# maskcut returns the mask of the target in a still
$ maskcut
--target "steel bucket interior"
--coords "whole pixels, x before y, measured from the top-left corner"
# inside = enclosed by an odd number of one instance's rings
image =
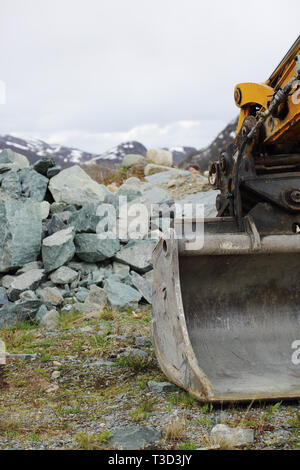
[[[291,253],[187,256],[179,254],[176,240],[169,240],[168,244],[169,258],[166,254],[166,245],[164,241],[157,247],[154,259],[154,285],[153,324],[154,344],[161,367],[169,378],[202,401],[242,401],[261,399],[300,398],[300,366],[292,362],[293,342],[300,339],[300,253]],[[166,276],[170,276],[171,280],[166,282]]]

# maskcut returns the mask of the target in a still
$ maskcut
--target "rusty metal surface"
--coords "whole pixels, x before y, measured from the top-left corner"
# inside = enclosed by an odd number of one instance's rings
[[[300,367],[292,363],[292,344],[300,336],[300,253],[252,253],[241,256],[230,254],[186,256],[184,252],[178,255],[178,242],[171,236],[170,240],[161,241],[154,251],[153,333],[155,350],[162,369],[168,378],[202,401],[239,401],[296,398],[300,398]]]

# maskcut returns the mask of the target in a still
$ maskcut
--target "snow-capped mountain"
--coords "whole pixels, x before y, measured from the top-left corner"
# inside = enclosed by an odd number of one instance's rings
[[[187,167],[191,163],[195,163],[199,166],[201,171],[207,170],[210,162],[217,160],[221,152],[225,149],[232,143],[236,135],[236,131],[238,119],[234,119],[224,128],[207,148],[198,151],[192,152],[190,154],[184,161],[181,166]]]
[[[42,157],[53,157],[59,166],[67,167],[77,163],[83,164],[95,156],[94,154],[76,149],[59,145],[51,145],[41,140],[35,139],[25,139],[10,135],[0,135],[0,149],[9,148],[16,152],[26,156],[32,165],[34,163]]]
[[[22,138],[12,135],[0,135],[0,149],[9,148],[18,153],[25,155],[29,160],[31,164],[43,157],[51,157],[55,160],[57,164],[66,167],[76,164],[86,165],[93,164],[109,167],[119,166],[126,154],[137,154],[146,155],[147,149],[144,145],[137,141],[133,141],[122,143],[107,151],[101,154],[92,153],[77,149],[60,145],[49,144],[39,139],[34,139]],[[174,163],[178,163],[182,161],[192,152],[197,150],[192,147],[174,147],[169,149],[173,155]]]

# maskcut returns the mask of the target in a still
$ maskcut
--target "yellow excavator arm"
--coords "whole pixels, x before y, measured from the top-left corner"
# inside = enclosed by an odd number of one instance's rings
[[[279,89],[281,89],[294,77],[296,69],[300,60],[300,35],[291,48],[267,81],[261,84],[249,83],[243,83],[236,85],[234,92],[234,99],[236,104],[240,109],[240,114],[238,123],[237,134],[239,133],[246,117],[256,114],[257,111],[266,111],[273,97]],[[300,129],[300,90],[295,90],[300,84],[300,82],[295,83],[293,92],[274,114],[269,116],[264,125],[265,133],[265,143],[277,143],[283,144],[298,141]]]

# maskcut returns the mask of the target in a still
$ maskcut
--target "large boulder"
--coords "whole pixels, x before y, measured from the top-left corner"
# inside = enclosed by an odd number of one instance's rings
[[[25,264],[36,260],[40,252],[42,233],[42,221],[40,204],[32,200],[17,200],[1,195],[0,198],[0,272],[5,272],[22,266]]]
[[[106,209],[110,211],[114,214],[115,210],[114,206],[110,204],[105,205],[105,212],[101,215],[97,215],[97,211],[98,207],[102,205],[102,203],[89,203],[82,208],[78,211],[74,212],[70,218],[69,223],[70,225],[74,226],[76,232],[96,233],[97,227],[99,223],[103,218],[108,216]],[[109,228],[105,225],[102,229],[105,231]]]
[[[124,156],[122,163],[122,167],[128,168],[144,161],[145,161],[145,159],[143,155],[135,154],[128,154]]]
[[[147,160],[155,164],[159,165],[172,166],[173,162],[173,156],[171,152],[167,150],[159,149],[149,149],[147,152],[146,156]]]
[[[99,239],[96,234],[88,233],[82,233],[75,236],[76,255],[82,260],[88,262],[99,262],[114,256],[120,248],[120,243],[117,238],[113,239]]]
[[[49,189],[53,197],[56,202],[64,202],[68,204],[74,204],[80,206],[82,206],[90,202],[101,202],[105,201],[107,196],[109,196],[109,192],[105,186],[91,179],[83,169],[76,165],[75,166],[62,170],[59,174],[50,179]]]
[[[31,300],[23,302],[17,303],[6,302],[0,309],[0,329],[9,327],[25,321],[29,319],[34,319],[34,318],[42,303],[38,300]]]
[[[2,176],[1,181],[1,189],[11,196],[13,196],[17,198],[21,196],[22,190],[22,188],[19,174],[15,171],[9,171]]]
[[[141,273],[144,273],[148,271],[152,268],[152,253],[157,243],[156,241],[152,240],[132,240],[119,251],[115,256],[115,260],[123,263],[129,265],[132,269]]]
[[[21,293],[25,291],[31,290],[35,290],[39,285],[45,277],[45,272],[41,269],[33,269],[26,272],[15,278],[11,284],[9,290],[9,296],[10,300],[15,301],[19,298]]]
[[[124,308],[129,307],[136,308],[139,301],[141,300],[142,296],[137,290],[130,286],[119,281],[112,276],[109,276],[104,282],[104,290],[107,296],[110,306],[114,308]]]
[[[16,169],[21,169],[26,168],[30,166],[28,159],[24,156],[15,152],[10,149],[4,149],[0,154],[0,163],[6,163],[10,164],[10,163],[14,164]]]
[[[74,236],[74,232],[73,227],[68,227],[68,228],[57,232],[50,236],[44,239],[42,245],[42,257],[45,270],[49,272],[54,270],[65,264],[72,259],[75,253]]]
[[[22,194],[27,197],[31,198],[37,201],[42,202],[45,197],[48,185],[49,179],[40,174],[30,168],[25,168],[20,171],[20,178],[22,189]]]

